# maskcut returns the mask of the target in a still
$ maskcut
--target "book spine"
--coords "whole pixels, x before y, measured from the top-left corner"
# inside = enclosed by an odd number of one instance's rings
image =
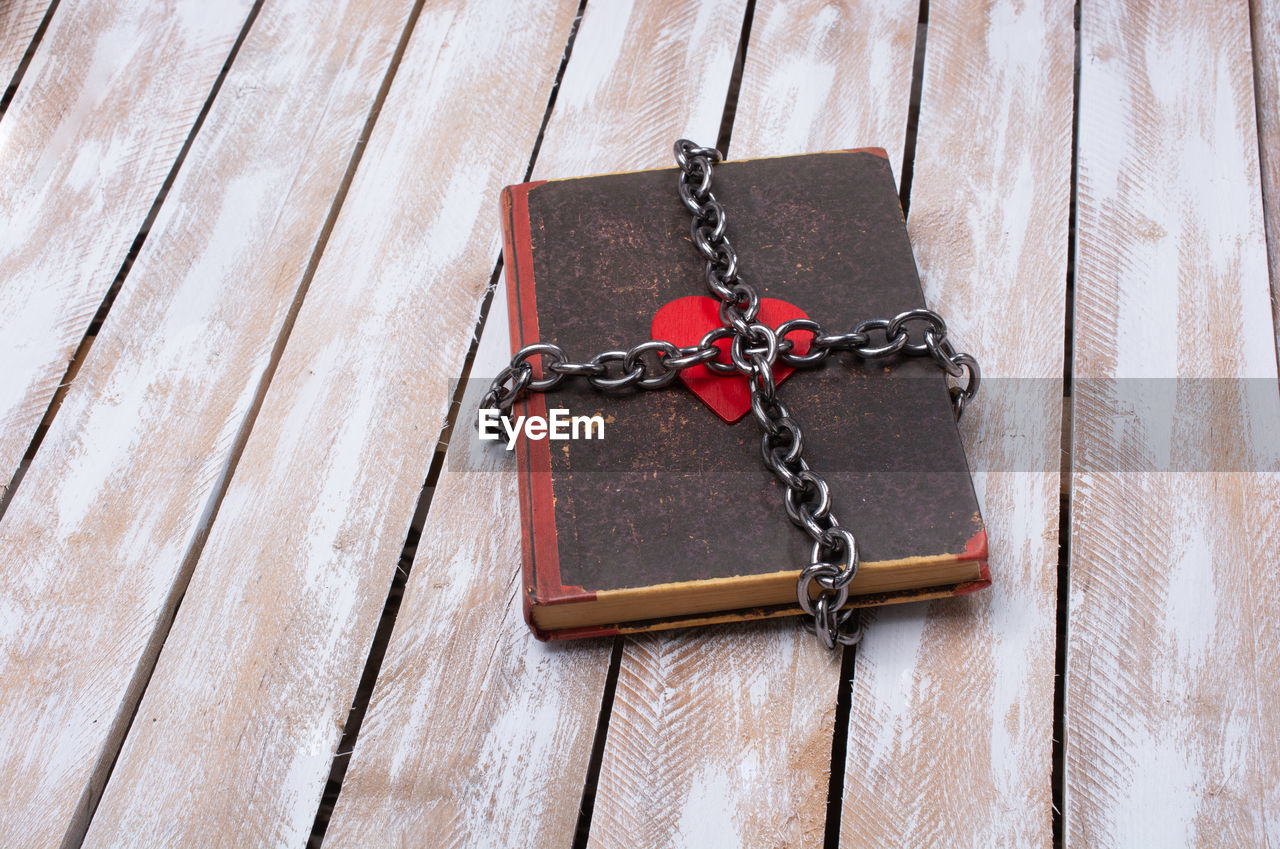
[[[538,638],[546,639],[550,636],[536,625],[535,610],[539,605],[574,603],[593,600],[596,594],[579,587],[561,585],[559,553],[549,441],[521,440],[516,447],[518,467],[522,536],[522,591],[525,620]],[[540,340],[533,265],[533,247],[528,204],[529,193],[547,181],[537,181],[506,187],[502,194],[505,272],[512,351]],[[546,401],[542,393],[530,392],[513,408],[518,415],[547,417]],[[543,377],[540,357],[532,362],[535,380]]]

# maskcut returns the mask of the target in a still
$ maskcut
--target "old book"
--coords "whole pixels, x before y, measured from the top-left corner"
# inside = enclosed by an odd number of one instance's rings
[[[809,539],[785,517],[782,487],[761,462],[760,429],[750,414],[728,425],[679,380],[662,390],[605,394],[576,378],[547,394],[529,393],[512,413],[546,417],[550,407],[577,416],[602,416],[603,439],[517,439],[526,618],[540,638],[594,636],[799,613],[795,581],[809,557]],[[850,605],[871,605],[964,594],[989,586],[986,538],[943,374],[927,357],[867,362],[843,353],[814,369],[798,369],[778,387],[779,396],[803,427],[805,460],[830,484],[834,515],[857,536],[863,563],[851,587]],[[516,185],[503,192],[506,276],[513,350],[536,341],[554,342],[579,362],[607,349],[624,349],[652,337],[655,314],[681,297],[706,296],[703,261],[690,242],[688,214],[677,197],[675,168]],[[728,236],[739,253],[741,273],[764,297],[783,301],[821,323],[827,333],[848,332],[861,320],[925,305],[890,167],[883,151],[872,149],[728,162],[716,167],[714,191],[728,212]]]

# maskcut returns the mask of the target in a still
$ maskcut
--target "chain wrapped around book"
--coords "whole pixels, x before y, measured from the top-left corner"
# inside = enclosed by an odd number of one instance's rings
[[[799,607],[811,619],[807,626],[827,649],[858,643],[863,633],[856,607],[846,607],[860,563],[858,542],[851,530],[837,520],[828,482],[805,461],[802,425],[777,396],[778,370],[816,368],[840,351],[869,362],[903,356],[928,357],[956,384],[948,384],[954,416],[957,421],[978,391],[982,373],[974,356],[954,350],[942,316],[926,308],[908,308],[888,318],[868,318],[851,327],[829,328],[809,317],[792,318],[771,326],[761,319],[762,298],[739,273],[738,255],[727,235],[727,213],[712,191],[714,166],[723,159],[721,152],[681,139],[675,143],[679,198],[691,216],[690,237],[705,263],[705,284],[717,300],[719,324],[694,344],[682,346],[665,339],[645,339],[627,350],[605,350],[584,361],[575,361],[558,345],[541,341],[523,346],[492,382],[480,405],[506,419],[525,393],[551,391],[568,378],[583,378],[595,389],[609,392],[662,389],[671,385],[683,371],[703,366],[724,380],[744,380],[749,391],[749,409],[762,430],[760,451],[763,462],[782,485],[784,514],[812,541],[807,564],[801,570],[794,589]]]

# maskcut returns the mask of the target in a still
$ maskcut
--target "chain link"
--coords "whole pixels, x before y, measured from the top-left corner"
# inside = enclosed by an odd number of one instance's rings
[[[522,348],[493,380],[479,407],[496,410],[504,419],[524,391],[551,391],[567,377],[582,377],[599,390],[659,389],[669,385],[685,369],[704,364],[714,373],[743,375],[749,382],[751,412],[762,430],[761,459],[784,486],[784,508],[789,519],[812,538],[809,566],[801,570],[797,582],[797,601],[812,620],[807,626],[826,648],[859,643],[864,630],[854,608],[844,608],[859,565],[857,540],[833,515],[829,486],[803,459],[803,432],[798,422],[776,396],[775,364],[807,369],[821,364],[834,352],[845,351],[868,361],[900,356],[930,356],[956,384],[949,384],[955,418],[959,419],[981,384],[980,367],[973,356],[957,351],[948,339],[946,323],[938,313],[924,308],[909,309],[888,319],[867,319],[845,333],[828,334],[817,320],[793,319],[773,328],[759,321],[760,295],[738,275],[738,256],[726,235],[727,214],[712,192],[714,165],[722,161],[721,152],[681,139],[675,143],[679,198],[691,215],[690,238],[705,262],[705,279],[709,290],[720,302],[720,326],[707,333],[697,345],[681,347],[664,340],[645,340],[626,350],[607,350],[584,362],[573,362],[557,344],[537,343]],[[798,334],[811,335],[806,354],[796,354]],[[729,339],[729,362],[722,361],[719,340]],[[541,361],[541,377],[534,378],[534,360]]]

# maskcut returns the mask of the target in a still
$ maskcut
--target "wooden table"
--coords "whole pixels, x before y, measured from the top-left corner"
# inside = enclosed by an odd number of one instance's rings
[[[0,576],[0,846],[695,847],[746,846],[1280,846],[1280,464],[1266,437],[1280,426],[1276,354],[1280,249],[1280,1],[1061,0],[900,2],[395,0],[0,0],[0,204]],[[499,276],[498,190],[519,180],[664,166],[682,134],[746,157],[880,144],[894,162],[928,299],[992,379],[1025,379],[1026,392],[982,396],[961,427],[989,527],[994,588],[974,597],[880,611],[860,648],[831,656],[790,621],[553,646],[533,642],[520,619],[516,487],[509,455],[451,464],[473,411],[457,412],[455,378],[492,376],[508,354]],[[1220,380],[1164,423],[1143,403],[1119,403],[1112,378]],[[1189,469],[1169,457],[1197,445],[1213,462]]]

